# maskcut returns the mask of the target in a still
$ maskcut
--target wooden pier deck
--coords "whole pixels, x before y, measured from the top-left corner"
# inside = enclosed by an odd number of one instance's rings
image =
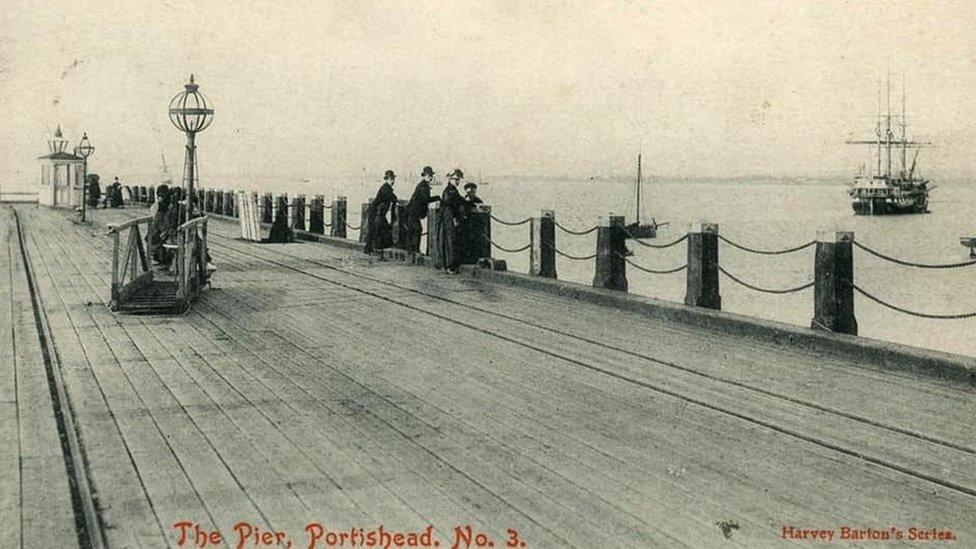
[[[442,546],[451,547],[457,526],[471,525],[503,547],[513,528],[529,547],[766,547],[786,543],[782,529],[904,531],[914,528],[951,530],[958,546],[976,545],[976,393],[971,386],[880,370],[838,353],[792,349],[527,290],[390,262],[372,262],[357,252],[319,244],[255,245],[234,239],[237,226],[215,220],[210,229],[215,285],[185,316],[117,316],[108,309],[110,243],[102,228],[73,225],[65,213],[29,206],[0,209],[5,250],[0,261],[10,285],[3,293],[0,404],[4,445],[0,455],[3,470],[18,472],[0,479],[0,534],[6,547],[70,546],[76,544],[77,501],[73,504],[66,470],[17,234],[22,233],[43,324],[50,329],[51,367],[63,380],[95,503],[100,535],[110,548],[177,546],[175,523],[190,520],[236,544],[235,523],[286,532],[296,548],[308,546],[304,527],[314,521],[336,530],[355,528],[420,531],[432,524]],[[96,221],[116,220],[128,213],[95,211]]]

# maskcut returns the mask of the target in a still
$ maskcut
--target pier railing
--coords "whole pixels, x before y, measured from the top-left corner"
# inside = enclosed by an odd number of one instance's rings
[[[142,289],[148,287],[153,281],[153,274],[148,256],[141,226],[146,225],[145,235],[148,233],[148,227],[153,219],[150,215],[116,224],[109,225],[109,231],[113,239],[111,293],[110,307],[114,310],[118,310],[131,301],[132,297]],[[126,244],[122,246],[121,240],[123,233],[126,237]]]
[[[931,264],[895,258],[856,241],[851,231],[818,234],[817,239],[781,249],[767,249],[739,243],[720,234],[718,225],[704,222],[671,241],[660,243],[637,237],[629,233],[623,216],[607,215],[592,227],[569,227],[558,222],[553,211],[544,210],[537,216],[514,220],[496,217],[489,206],[482,205],[472,211],[470,220],[463,225],[461,243],[468,248],[463,255],[462,264],[476,263],[495,269],[506,269],[506,262],[494,254],[529,254],[529,275],[557,279],[557,256],[569,261],[594,262],[593,286],[619,291],[628,291],[627,266],[645,274],[665,276],[685,272],[686,286],[684,304],[696,307],[721,309],[720,277],[751,291],[765,294],[786,295],[813,289],[813,314],[810,327],[837,332],[857,334],[857,324],[854,312],[854,294],[859,295],[886,308],[918,318],[948,320],[975,318],[976,312],[938,313],[919,311],[891,303],[855,283],[853,267],[854,249],[905,267],[925,269],[955,269],[976,266],[976,260]],[[358,238],[361,243],[368,229],[367,217],[368,203],[363,203],[359,226],[348,222],[346,197],[339,196],[328,205],[320,194],[309,200],[306,195],[288,196],[254,192],[261,222],[270,223],[279,209],[288,209],[290,227],[313,234],[324,234],[327,227],[331,237],[347,238],[347,229],[359,232]],[[810,277],[787,287],[773,288],[753,282],[721,265],[719,261],[720,244],[762,257],[792,254],[815,248]],[[687,249],[687,260],[678,266],[650,267],[637,261],[628,242],[649,250],[663,250],[684,244]],[[424,260],[412,262],[444,267],[437,240],[438,207],[433,203],[427,221],[427,254],[417,254]],[[571,238],[584,237],[596,233],[596,245],[592,254],[573,254],[557,246],[557,233]],[[233,195],[233,191],[200,190],[204,212],[220,215],[236,216],[218,196]],[[505,246],[492,238],[492,222],[513,231],[527,226],[528,238],[523,245]],[[394,220],[396,242],[402,242],[400,222],[404,205],[399,203]],[[331,221],[325,221],[325,210],[331,210]]]
[[[177,237],[177,306],[184,310],[196,301],[205,286],[209,283],[207,231],[208,217],[202,216],[187,221],[179,227]]]

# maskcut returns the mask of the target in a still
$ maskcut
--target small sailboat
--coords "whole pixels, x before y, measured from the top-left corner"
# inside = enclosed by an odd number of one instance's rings
[[[639,152],[637,162],[636,201],[636,212],[635,221],[626,225],[627,234],[631,238],[655,238],[659,227],[668,223],[659,223],[652,217],[649,223],[641,223],[642,180],[642,156]]]

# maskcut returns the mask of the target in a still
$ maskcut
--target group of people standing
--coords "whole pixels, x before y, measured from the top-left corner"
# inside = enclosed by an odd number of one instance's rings
[[[406,230],[405,246],[408,251],[419,252],[423,229],[421,221],[429,216],[431,202],[441,202],[437,211],[440,217],[437,225],[439,232],[437,241],[441,247],[440,254],[444,261],[444,268],[450,273],[456,273],[462,260],[463,248],[462,236],[464,224],[482,201],[477,195],[477,184],[473,182],[464,183],[464,175],[461,169],[456,169],[448,175],[447,182],[440,196],[432,195],[431,184],[435,174],[430,165],[422,169],[421,178],[405,208],[405,221],[402,225]],[[396,176],[393,170],[386,170],[383,182],[367,211],[365,253],[371,254],[393,245],[393,223],[397,223],[397,197],[394,191]],[[462,197],[459,187],[463,187],[465,193]]]
[[[117,176],[111,185],[107,185],[103,198],[98,175],[94,174],[89,174],[87,184],[87,196],[88,206],[93,207],[98,207],[100,200],[103,208],[117,208],[122,207],[124,202],[122,190],[122,186]]]

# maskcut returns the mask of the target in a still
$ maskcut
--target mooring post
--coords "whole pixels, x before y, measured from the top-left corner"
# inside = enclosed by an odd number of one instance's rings
[[[302,229],[309,232],[310,217],[312,204],[310,200],[308,199],[308,195],[302,193],[301,197],[303,206],[303,221],[304,221]]]
[[[331,211],[331,226],[330,235],[335,237],[346,238],[347,234],[347,198],[344,196],[338,196],[333,199]]]
[[[463,223],[462,242],[457,243],[457,247],[461,253],[461,264],[477,264],[480,258],[492,258],[491,231],[491,206],[479,203]]]
[[[237,191],[233,189],[225,191],[226,195],[225,197],[227,206],[229,209],[228,215],[235,218],[239,218],[238,204],[236,199]]]
[[[439,228],[442,221],[442,214],[438,202],[430,204],[427,219],[427,254],[430,258],[430,263],[433,268],[440,269],[444,267],[441,245],[440,244],[440,233]]]
[[[315,195],[309,210],[309,232],[316,234],[324,234],[325,230],[324,219],[324,195]]]
[[[597,243],[595,271],[593,286],[627,292],[626,264],[624,260],[627,250],[623,216],[611,214],[600,218],[597,233]]]
[[[393,233],[394,247],[400,249],[406,249],[409,247],[408,238],[408,229],[406,223],[406,211],[407,200],[399,200],[393,207]]]
[[[530,233],[531,246],[530,259],[530,275],[551,278],[557,278],[555,258],[555,223],[554,210],[542,210],[540,216],[532,219]]]
[[[368,227],[369,223],[369,214],[370,202],[363,202],[361,208],[359,242],[364,245],[369,229]]]
[[[811,324],[812,328],[847,334],[857,335],[858,329],[854,310],[853,231],[838,231],[834,233],[826,232],[818,232],[815,259],[814,314]]]
[[[291,205],[291,228],[297,230],[306,230],[305,223],[305,205],[304,201],[305,199],[304,195],[297,195],[292,198]]]
[[[208,188],[205,192],[204,212],[209,213],[213,213],[213,190]]]
[[[275,204],[273,196],[271,193],[264,193],[262,196],[260,221],[264,223],[272,223],[274,218]]]
[[[277,213],[279,209],[279,202],[281,197],[277,194],[273,194],[271,204],[271,216],[270,214],[271,223],[274,223],[274,221],[277,217]]]
[[[693,226],[689,229],[687,243],[687,268],[685,305],[721,310],[721,300],[719,288],[718,224],[702,222],[697,229]]]
[[[147,203],[148,195],[147,190],[145,186],[139,186],[139,201],[143,203]]]
[[[284,199],[283,207],[285,208],[286,216],[286,226],[293,229],[294,208],[289,193],[283,193],[283,201]]]
[[[153,186],[148,187],[148,194],[149,198],[148,199],[150,204],[155,203],[156,199],[155,193],[157,189]]]

